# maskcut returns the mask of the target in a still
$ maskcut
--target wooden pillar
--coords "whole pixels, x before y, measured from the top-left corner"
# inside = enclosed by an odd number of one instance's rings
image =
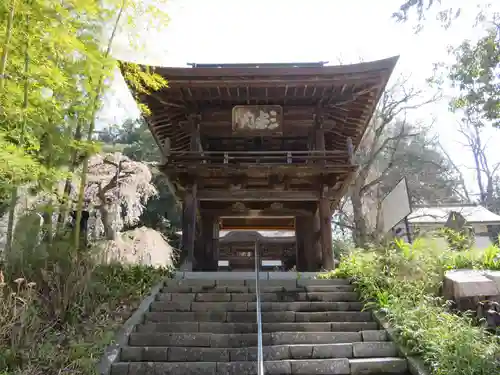
[[[205,263],[206,262],[205,255],[205,242],[203,236],[203,227],[204,219],[197,216],[197,219],[195,227],[195,237],[194,252],[194,256],[193,271],[204,271]]]
[[[218,271],[218,264],[220,251],[219,246],[219,233],[220,229],[219,225],[219,221],[217,217],[215,217],[213,222],[213,226],[212,228],[213,232],[212,241],[212,246],[213,252],[212,254],[213,258],[213,262],[212,267],[214,271]]]
[[[326,270],[330,270],[334,269],[333,253],[332,238],[331,217],[331,213],[330,202],[328,198],[323,195],[320,200],[319,205],[320,230],[321,236],[322,264],[322,268]]]
[[[307,247],[306,241],[307,221],[308,218],[305,216],[297,216],[295,219],[295,226],[296,248],[296,269],[300,272],[308,271]]]
[[[321,222],[319,213],[319,209],[316,209],[312,220],[313,224],[312,237],[313,249],[312,247],[311,262],[310,266],[312,271],[320,271],[322,264],[322,251],[321,247],[320,222]]]
[[[305,216],[303,238],[304,241],[305,259],[306,266],[305,271],[312,272],[316,271],[316,267],[315,263],[316,261],[314,233],[314,215]]]
[[[183,229],[182,242],[182,249],[187,252],[187,261],[186,268],[189,270],[197,269],[198,267],[196,260],[198,255],[195,251],[195,241],[197,233],[196,227],[198,206],[197,208],[197,185],[195,181],[187,190],[184,198],[183,207],[183,214],[182,225]],[[190,141],[190,151],[199,151],[200,140],[199,123],[199,116],[193,115],[195,116],[190,116],[191,132]]]
[[[196,225],[197,201],[196,197],[197,189],[197,185],[193,184],[190,189],[186,192],[183,203],[182,226],[182,250],[187,252],[187,270],[192,270],[195,264],[195,245]]]
[[[204,216],[203,221],[203,225],[202,229],[203,235],[203,256],[204,262],[203,267],[203,271],[216,271],[217,267],[218,257],[216,253],[216,244],[215,240],[216,232],[214,229],[216,223],[213,216]]]

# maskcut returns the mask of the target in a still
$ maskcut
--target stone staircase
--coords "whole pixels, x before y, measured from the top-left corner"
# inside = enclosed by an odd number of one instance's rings
[[[222,280],[216,281],[184,279],[168,281],[146,313],[142,324],[138,325],[129,337],[129,345],[122,348],[119,361],[112,365],[111,375],[146,375],[173,374],[177,375],[234,374],[257,374],[257,338],[255,280]],[[265,374],[408,374],[406,359],[398,357],[396,347],[373,319],[370,312],[363,312],[357,295],[347,280],[300,280],[260,280],[260,290],[262,313],[263,349]]]

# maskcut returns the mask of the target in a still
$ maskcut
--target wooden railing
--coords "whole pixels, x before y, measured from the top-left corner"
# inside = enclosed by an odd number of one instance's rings
[[[185,151],[171,152],[167,160],[167,164],[186,163],[219,164],[289,164],[326,163],[337,163],[349,166],[350,162],[348,152],[336,150],[334,151],[230,151],[226,152],[222,151]]]

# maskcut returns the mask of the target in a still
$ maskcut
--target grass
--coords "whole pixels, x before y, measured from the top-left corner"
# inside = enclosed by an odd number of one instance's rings
[[[500,252],[499,248],[491,247],[484,252],[470,251],[453,251],[440,248],[431,241],[420,239],[412,245],[401,242],[382,248],[367,250],[355,250],[343,258],[338,269],[333,272],[319,275],[320,278],[348,277],[352,278],[367,307],[383,313],[394,329],[398,341],[409,349],[411,354],[420,356],[429,367],[434,375],[485,375],[500,374],[500,337],[494,335],[481,327],[473,317],[467,314],[458,314],[452,313],[447,302],[439,297],[445,272],[452,269],[467,268],[484,269],[500,269],[500,261],[496,260]]]
[[[96,366],[106,347],[112,342],[115,332],[134,311],[153,286],[169,274],[169,270],[139,265],[125,266],[117,264],[97,265],[88,260],[93,258],[88,254],[82,257],[74,256],[67,244],[51,245],[50,250],[43,260],[44,266],[37,269],[37,259],[31,257],[23,264],[8,268],[0,276],[0,375],[24,375],[61,374],[88,375],[96,373]],[[22,270],[23,277],[15,278],[15,270]],[[58,247],[64,248],[66,252],[57,251]]]

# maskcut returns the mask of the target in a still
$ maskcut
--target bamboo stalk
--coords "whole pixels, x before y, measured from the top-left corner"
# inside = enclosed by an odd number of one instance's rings
[[[13,30],[13,23],[15,11],[16,0],[11,1],[10,9],[7,21],[7,24],[5,36],[5,42],[0,61],[0,92],[3,92],[4,87],[5,83],[5,75],[7,63],[8,52]]]
[[[13,31],[13,23],[15,11],[16,0],[12,0],[7,23],[5,42],[0,61],[0,93],[3,93],[5,85],[5,75],[7,64],[8,51]],[[11,192],[11,196],[9,204],[9,210],[7,232],[5,249],[6,255],[10,252],[12,248],[15,214],[15,210],[18,197],[17,186],[14,186]],[[23,108],[27,106],[27,100],[24,101]],[[28,64],[25,60],[25,72],[27,69]],[[23,132],[21,134],[22,137]],[[27,56],[27,49],[26,54]]]

